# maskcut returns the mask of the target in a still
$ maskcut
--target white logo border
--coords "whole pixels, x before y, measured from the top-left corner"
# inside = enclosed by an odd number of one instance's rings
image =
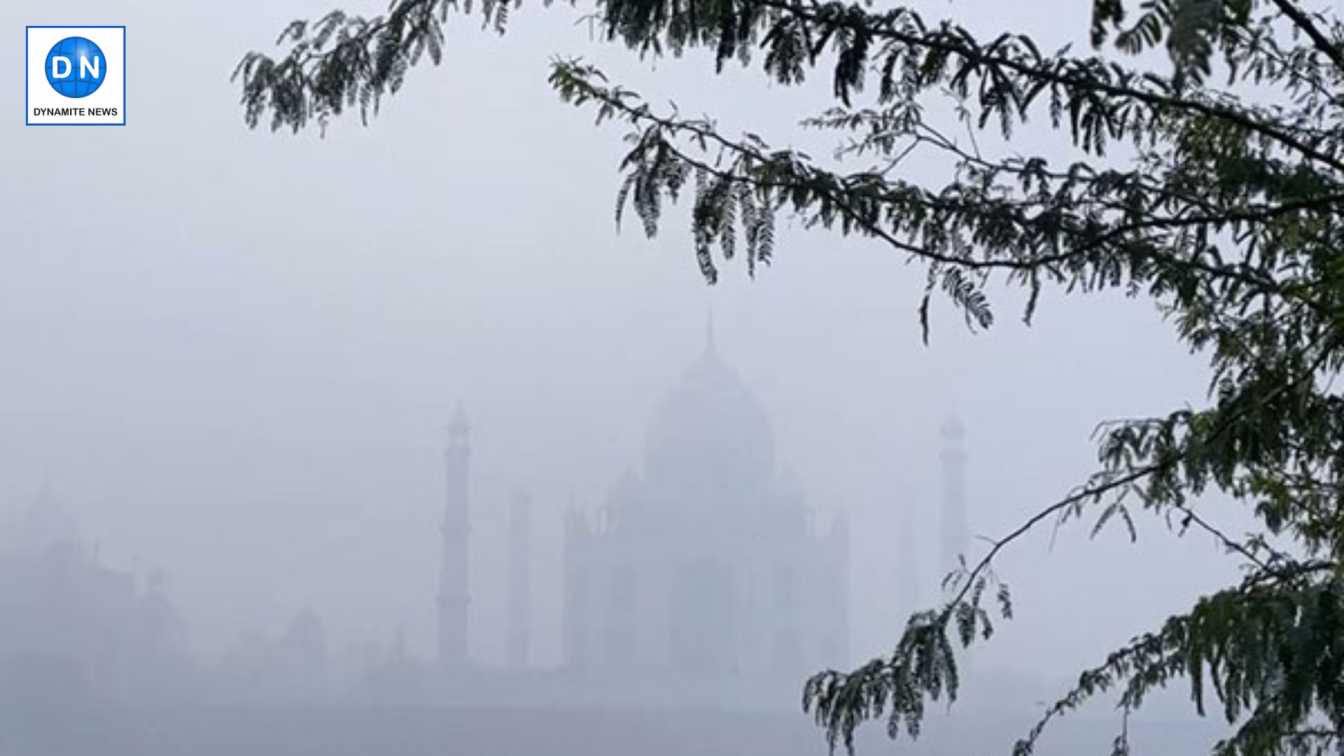
[[[128,67],[126,62],[127,54],[127,25],[107,24],[31,24],[24,27],[24,118],[26,127],[124,127],[127,123],[126,107],[127,91],[126,72]],[[65,29],[69,30],[90,29],[121,29],[122,41],[122,102],[120,112],[121,122],[97,123],[35,123],[31,121],[31,112],[29,85],[30,74],[29,67],[29,40],[32,29]]]

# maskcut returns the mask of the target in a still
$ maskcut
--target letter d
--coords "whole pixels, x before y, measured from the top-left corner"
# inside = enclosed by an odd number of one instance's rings
[[[60,56],[53,56],[52,61],[52,78],[59,79],[64,79],[69,77],[72,71],[72,62],[68,57]]]

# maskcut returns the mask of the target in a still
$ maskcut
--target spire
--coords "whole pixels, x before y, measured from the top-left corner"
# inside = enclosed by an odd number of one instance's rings
[[[448,431],[451,438],[465,438],[471,428],[462,402],[458,401],[455,406],[454,412],[448,427]]]
[[[514,493],[510,504],[509,605],[508,645],[510,662],[514,667],[523,668],[528,666],[530,654],[531,588],[530,572],[531,564],[531,498],[523,491],[519,490]]]
[[[709,305],[707,309],[705,352],[708,354],[716,354],[716,347],[713,310],[712,305]]]
[[[454,668],[469,663],[467,635],[469,614],[470,551],[470,462],[469,427],[464,409],[459,402],[448,429],[448,443],[444,451],[445,479],[446,488],[443,515],[438,604],[438,650],[440,663]]]
[[[963,423],[957,415],[951,414],[946,419],[941,429],[941,434],[945,440],[954,445],[959,443],[965,437],[965,427]]]
[[[940,570],[955,570],[969,545],[969,533],[965,487],[966,452],[964,447],[965,437],[965,425],[954,415],[948,418],[941,429],[943,449],[940,455],[943,476],[942,529],[942,549]]]

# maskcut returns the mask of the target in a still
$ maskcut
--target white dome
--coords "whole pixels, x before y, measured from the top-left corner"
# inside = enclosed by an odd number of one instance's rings
[[[711,343],[664,399],[651,423],[646,446],[646,478],[655,485],[670,484],[683,491],[727,493],[737,490],[759,490],[770,482],[774,466],[773,433],[765,410],[733,369],[722,361]],[[683,503],[692,504],[689,496]]]

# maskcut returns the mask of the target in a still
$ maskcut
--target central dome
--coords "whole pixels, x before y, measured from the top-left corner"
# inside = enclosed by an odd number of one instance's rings
[[[766,412],[735,371],[720,358],[711,338],[697,361],[686,370],[680,381],[663,400],[651,424],[646,447],[646,476],[651,483],[683,491],[723,493],[755,489],[768,485],[774,466],[773,435]]]

